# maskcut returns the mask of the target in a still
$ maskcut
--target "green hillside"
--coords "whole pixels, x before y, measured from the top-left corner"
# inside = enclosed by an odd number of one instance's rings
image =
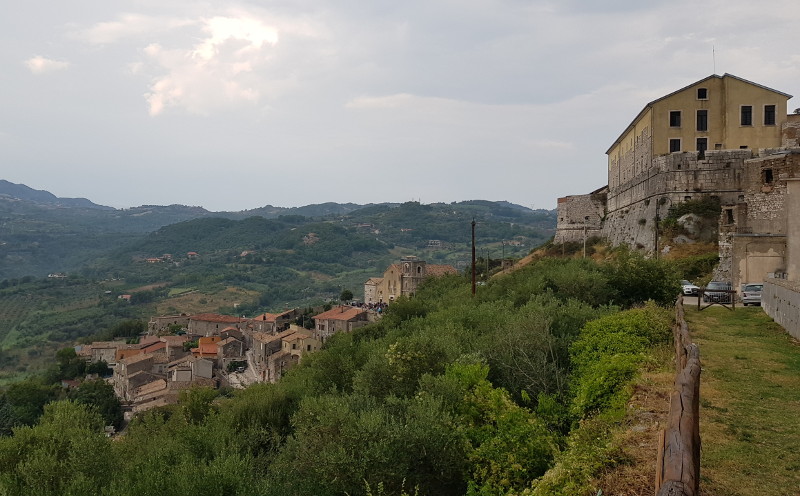
[[[323,350],[308,357],[277,384],[261,384],[235,393],[198,389],[185,392],[180,405],[158,409],[138,417],[119,440],[111,441],[100,433],[101,420],[79,403],[51,403],[33,427],[17,427],[11,437],[0,438],[0,486],[6,494],[128,494],[335,495],[419,494],[424,495],[502,494],[561,495],[595,494],[591,479],[616,456],[609,435],[625,414],[630,382],[649,361],[652,346],[665,346],[670,337],[670,311],[652,305],[624,312],[608,303],[625,299],[615,284],[620,281],[643,289],[632,305],[652,297],[664,304],[677,289],[677,276],[667,263],[626,256],[602,265],[588,260],[543,260],[482,287],[475,298],[465,277],[453,276],[427,282],[412,301],[401,297],[380,322],[330,339]],[[0,433],[34,406],[49,394],[31,381],[0,397]],[[69,365],[66,355],[58,364]]]

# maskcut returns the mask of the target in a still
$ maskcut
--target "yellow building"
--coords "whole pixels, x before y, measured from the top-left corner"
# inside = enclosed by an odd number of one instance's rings
[[[781,147],[781,128],[787,118],[787,102],[791,95],[727,74],[722,76],[712,75],[647,104],[608,150],[609,210],[614,210],[612,198],[621,192],[634,187],[651,172],[653,157],[679,152],[699,152],[701,157],[706,150],[756,149]]]

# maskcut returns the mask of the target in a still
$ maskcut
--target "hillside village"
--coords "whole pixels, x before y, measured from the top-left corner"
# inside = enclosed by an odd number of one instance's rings
[[[423,260],[409,256],[388,267],[382,277],[369,279],[365,282],[363,303],[353,302],[332,307],[313,316],[310,328],[306,328],[302,312],[296,308],[277,313],[266,313],[250,318],[208,313],[153,316],[148,323],[147,332],[134,344],[122,340],[97,342],[77,347],[76,353],[90,363],[104,362],[114,371],[110,381],[118,398],[126,407],[126,417],[153,408],[177,403],[181,391],[196,386],[240,388],[258,382],[276,382],[308,354],[320,350],[325,342],[336,333],[349,332],[378,320],[389,303],[401,296],[411,297],[426,278],[458,273],[453,266],[428,264]]]

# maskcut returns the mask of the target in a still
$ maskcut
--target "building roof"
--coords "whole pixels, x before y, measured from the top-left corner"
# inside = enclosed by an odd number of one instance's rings
[[[242,344],[242,342],[237,339],[233,337],[230,337],[216,344],[220,347],[224,346],[228,344],[235,343]]]
[[[432,276],[436,277],[445,275],[450,274],[459,274],[456,268],[450,265],[430,265],[430,264],[426,266],[426,272],[428,276]]]
[[[279,333],[275,334],[260,332],[253,333],[253,339],[263,343],[268,343],[276,341],[279,341],[285,337],[290,335],[297,331],[291,330],[287,330]]]
[[[360,308],[341,305],[330,310],[312,317],[314,320],[330,320],[349,321],[358,318],[367,311]]]
[[[370,278],[364,283],[367,284],[372,284],[377,285],[381,283],[382,283],[384,278],[380,277],[372,277],[374,278]]]
[[[283,341],[292,341],[300,339],[300,340],[305,339],[311,338],[312,334],[308,331],[304,330],[297,330],[283,338]]]
[[[216,355],[218,351],[218,346],[216,341],[212,343],[205,343],[199,344],[198,348],[192,348],[192,353],[198,353],[202,355]]]
[[[153,360],[155,355],[149,354],[140,353],[138,354],[121,359],[120,362],[126,365],[130,365],[141,362],[147,360]]]
[[[251,320],[271,322],[276,322],[280,318],[284,318],[293,316],[297,309],[291,309],[276,314],[270,313],[265,313],[255,317]]]
[[[152,353],[159,350],[164,349],[166,349],[167,344],[166,343],[161,341],[157,341],[158,342],[148,344],[141,350],[145,353]]]
[[[193,315],[189,317],[190,321],[214,322],[217,323],[240,323],[246,321],[247,319],[225,315],[210,313],[204,313]]]
[[[648,109],[658,102],[684,91],[687,89],[711,79],[718,79],[731,78],[784,96],[788,99],[792,98],[792,95],[779,91],[728,73],[721,76],[714,74],[692,83],[646,104],[644,107],[618,137],[612,145],[607,149],[606,155],[615,147]]]
[[[169,335],[167,336],[162,336],[160,339],[168,345],[171,346],[181,346],[184,342],[188,341],[188,336],[184,335]]]

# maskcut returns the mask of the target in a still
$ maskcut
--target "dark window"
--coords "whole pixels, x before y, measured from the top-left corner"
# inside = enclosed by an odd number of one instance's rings
[[[775,105],[765,105],[764,110],[764,125],[775,125],[776,123]]]
[[[708,110],[697,110],[696,123],[697,121],[697,131],[708,131]]]
[[[752,106],[741,106],[741,126],[752,126]]]
[[[670,111],[669,118],[670,127],[680,127],[681,125],[681,111]]]
[[[707,138],[697,138],[696,143],[696,147],[698,152],[698,158],[702,160],[705,156],[705,152],[707,149],[708,145]]]
[[[734,217],[733,210],[731,209],[726,209],[727,224],[734,224]]]
[[[697,99],[702,100],[706,100],[708,97],[708,92],[707,88],[698,88],[697,91]]]
[[[771,184],[773,181],[773,171],[770,167],[770,169],[764,169],[763,172],[763,182],[767,184]]]
[[[671,153],[676,152],[680,152],[681,150],[681,141],[678,137],[678,139],[670,139],[669,142],[669,152]]]

